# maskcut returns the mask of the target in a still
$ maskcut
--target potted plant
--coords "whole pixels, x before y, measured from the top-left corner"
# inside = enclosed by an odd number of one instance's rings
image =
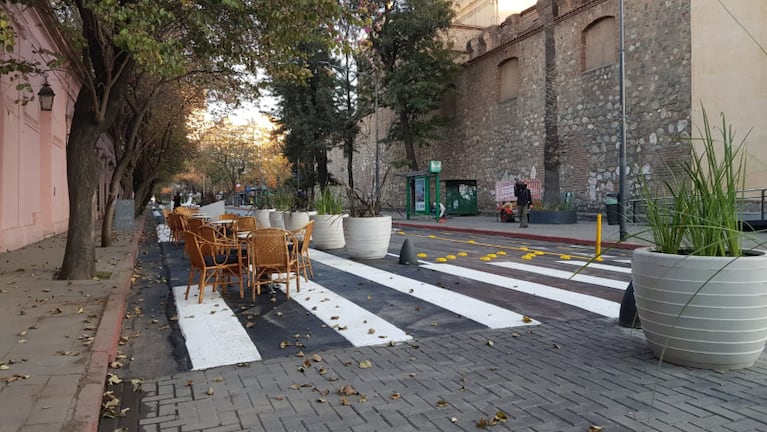
[[[745,166],[744,141],[736,145],[732,131],[722,114],[721,131],[711,127],[703,110],[703,128],[700,139],[700,150],[692,145],[690,162],[683,164],[677,177],[663,183],[664,193],[670,197],[666,202],[653,196],[645,183],[646,214],[654,246],[635,250],[632,259],[632,274],[637,310],[647,342],[655,355],[664,361],[686,366],[723,370],[750,367],[762,354],[767,336],[767,256],[763,250],[743,250],[738,193],[744,189]]]
[[[309,217],[314,221],[312,243],[313,247],[323,250],[338,249],[345,246],[345,241],[343,229],[343,216],[341,215],[343,208],[343,201],[340,193],[334,193],[329,188],[321,192],[319,197],[315,202],[316,214]]]
[[[272,200],[275,210],[275,211],[269,213],[269,218],[270,226],[272,227],[285,229],[284,216],[285,212],[290,211],[294,204],[295,200],[295,196],[292,190],[283,187],[275,191]]]
[[[355,189],[347,188],[350,208],[350,217],[344,219],[344,235],[346,243],[346,250],[352,258],[361,259],[379,259],[385,257],[388,251],[392,228],[392,216],[381,216],[380,190],[375,190],[368,193]],[[390,170],[387,169],[381,182],[383,184]]]

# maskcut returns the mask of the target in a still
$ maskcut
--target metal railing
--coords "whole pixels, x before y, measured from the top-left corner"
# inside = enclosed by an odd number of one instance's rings
[[[745,221],[754,220],[759,220],[764,221],[767,214],[767,188],[757,188],[753,189],[746,189],[738,192],[739,210],[740,219]],[[646,203],[646,199],[630,199],[627,203],[627,209],[626,220],[632,223],[641,224],[646,222],[645,210]],[[659,197],[657,201],[662,202],[666,201],[671,202],[671,197]]]

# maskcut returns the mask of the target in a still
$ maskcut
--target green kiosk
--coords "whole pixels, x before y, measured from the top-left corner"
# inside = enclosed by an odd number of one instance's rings
[[[441,161],[430,160],[428,171],[417,171],[404,174],[406,178],[406,216],[408,220],[414,215],[429,215],[433,213],[438,222],[440,215],[439,209],[440,197],[440,182],[439,177],[441,170]],[[438,204],[432,213],[431,202],[435,202]],[[432,185],[434,192],[434,200],[431,199]]]

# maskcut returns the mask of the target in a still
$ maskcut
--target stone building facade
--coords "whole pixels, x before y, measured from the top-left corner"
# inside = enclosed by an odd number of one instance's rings
[[[467,43],[463,53],[464,62],[454,97],[447,98],[442,110],[454,116],[453,126],[439,143],[417,149],[421,168],[430,160],[442,160],[442,179],[471,179],[477,181],[479,209],[488,210],[496,208],[495,183],[516,178],[543,179],[545,50],[542,19],[553,16],[556,51],[556,80],[561,192],[571,192],[580,211],[602,211],[605,196],[618,191],[621,118],[619,51],[619,0],[539,0],[537,5],[507,18],[501,25],[484,29]],[[701,105],[708,107],[710,118],[725,110],[729,119],[740,115],[738,105],[722,103],[711,80],[719,73],[716,65],[693,65],[693,50],[706,35],[693,33],[696,21],[713,14],[726,14],[711,0],[633,0],[624,2],[627,198],[638,197],[638,176],[657,182],[668,175],[675,162],[689,159],[688,142],[695,133]],[[364,185],[374,163],[372,118],[363,125],[355,175]],[[730,43],[748,43],[742,35],[744,28],[766,17],[763,8],[737,4],[734,13],[748,20],[740,28],[720,23],[720,31],[731,34]],[[740,98],[752,100],[760,95],[766,62],[762,58],[750,76],[743,78]],[[404,179],[390,174],[384,187],[386,204],[404,208]],[[382,162],[404,158],[401,146],[382,147]],[[343,155],[334,152],[332,171],[337,178],[345,178]],[[380,136],[385,136],[391,113],[379,112]],[[707,67],[710,73],[696,78],[697,72]],[[740,136],[755,123],[743,125]],[[757,137],[767,137],[767,132],[758,132]],[[541,13],[552,7],[554,14]]]

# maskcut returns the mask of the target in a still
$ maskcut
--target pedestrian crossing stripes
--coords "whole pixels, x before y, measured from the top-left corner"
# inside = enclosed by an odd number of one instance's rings
[[[173,287],[173,291],[177,309],[178,324],[185,339],[188,353],[194,370],[205,369],[218,366],[261,360],[261,355],[233,312],[228,306],[217,291],[212,293],[206,292],[202,303],[198,303],[198,285],[191,286],[189,299],[185,300],[186,285]]]
[[[321,271],[309,282],[302,280],[300,292],[295,292],[280,310],[285,311],[285,326],[272,298],[266,305],[260,297],[255,303],[227,297],[231,308],[218,293],[207,294],[202,304],[197,303],[197,288],[193,285],[189,301],[184,299],[185,285],[173,288],[178,314],[179,326],[185,338],[191,362],[195,370],[252,361],[283,355],[287,352],[276,349],[275,337],[281,330],[304,328],[303,333],[312,333],[332,343],[357,347],[406,342],[417,336],[440,333],[428,324],[432,314],[446,314],[458,320],[454,322],[458,329],[485,328],[494,329],[541,324],[546,309],[530,310],[527,304],[525,311],[533,320],[511,309],[511,303],[500,299],[498,290],[484,301],[465,293],[443,288],[443,283],[432,285],[433,278],[423,279],[427,273],[392,270],[392,258],[363,263],[311,248],[310,256]],[[435,280],[457,277],[555,302],[559,305],[580,310],[610,318],[618,318],[621,304],[600,297],[616,298],[606,293],[591,295],[554,287],[513,277],[512,270],[624,291],[628,283],[625,276],[631,270],[624,266],[590,263],[587,267],[598,271],[584,274],[579,270],[560,269],[526,263],[496,260],[482,265],[479,269],[454,264],[421,262],[419,268],[443,274]],[[247,329],[233,311],[236,306],[237,314],[253,317],[253,311],[260,310],[267,326],[256,325]],[[422,305],[429,302],[430,313],[411,320],[414,312],[405,312],[409,304]],[[547,261],[547,265],[570,265],[585,266],[585,261]],[[369,293],[348,287],[362,284],[376,287]],[[259,335],[266,327],[275,330],[274,334]],[[158,238],[168,230],[161,224],[158,228]],[[616,274],[615,278],[597,276],[600,272]],[[392,304],[376,304],[383,298],[389,298]],[[275,288],[285,291],[283,284],[276,284]],[[276,305],[286,301],[283,295]],[[370,303],[362,301],[367,296]],[[173,249],[169,253],[181,253]],[[381,294],[388,289],[390,294]]]
[[[627,274],[631,274],[631,269],[628,267],[617,266],[590,262],[587,267],[593,269],[606,270],[621,273]],[[583,267],[585,263],[574,261],[560,260],[556,263],[568,265],[579,266]]]
[[[582,282],[626,291],[627,282],[623,281],[581,274],[577,272],[571,272],[545,267],[507,261],[508,262],[492,262],[490,264],[495,266],[532,273],[544,275],[557,278]],[[582,262],[575,262],[575,264],[580,264],[583,268],[586,264]],[[594,267],[591,263],[588,267]]]
[[[376,345],[391,342],[400,342],[412,339],[412,337],[392,324],[321,285],[312,281],[307,283],[301,282],[301,292],[293,294],[291,298],[330,327],[335,329],[354,346],[358,347],[363,346]],[[285,285],[279,284],[280,289],[285,293]]]
[[[311,250],[310,254],[312,260],[368,280],[428,302],[480,323],[493,329],[525,325],[539,324],[533,320],[529,322],[522,315],[453,291],[405,277],[380,269],[316,250]]]
[[[507,277],[449,264],[438,264],[424,263],[422,267],[432,270],[478,281],[498,286],[507,289],[521,292],[577,307],[610,318],[617,318],[619,314],[620,304],[615,302],[592,296],[552,287],[524,280]]]

